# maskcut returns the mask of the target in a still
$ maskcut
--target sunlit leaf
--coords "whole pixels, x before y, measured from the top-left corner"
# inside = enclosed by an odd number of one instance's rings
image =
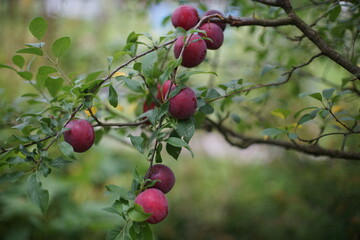
[[[71,45],[71,41],[69,37],[61,37],[54,42],[52,46],[52,52],[55,57],[61,57],[70,46]]]
[[[41,17],[36,17],[30,22],[29,29],[33,36],[39,40],[44,36],[47,31],[48,27],[48,25],[45,19]]]

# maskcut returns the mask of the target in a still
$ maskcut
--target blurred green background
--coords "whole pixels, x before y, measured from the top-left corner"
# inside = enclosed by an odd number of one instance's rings
[[[167,195],[170,207],[168,219],[152,227],[157,239],[334,239],[360,239],[360,168],[358,163],[310,157],[276,148],[253,146],[245,150],[229,147],[219,134],[198,131],[191,144],[195,154],[195,159],[184,151],[178,162],[165,155],[164,162],[172,168],[177,180],[174,189]],[[41,211],[26,198],[25,181],[0,185],[0,239],[8,240],[37,239],[105,239],[107,231],[123,225],[121,218],[101,210],[111,205],[114,199],[105,193],[105,185],[113,184],[129,188],[135,166],[145,172],[147,163],[140,154],[120,141],[106,136],[100,143],[86,153],[77,155],[77,161],[60,170],[56,170],[43,181],[44,187],[50,191],[50,205],[46,216],[42,216]],[[148,32],[155,38],[173,29],[170,25],[161,25],[163,18],[169,15],[178,4],[166,0],[159,4],[150,4],[146,1],[96,0],[57,1],[53,0],[2,0],[0,4],[0,63],[10,64],[12,55],[26,43],[35,41],[28,31],[28,24],[35,16],[43,16],[49,21],[49,30],[44,41],[51,42],[61,36],[70,36],[72,41],[71,49],[60,63],[65,72],[88,73],[106,68],[106,57],[120,51],[130,31]],[[249,48],[260,40],[246,38],[248,29],[233,29],[227,28],[225,43],[221,51],[209,53],[206,68],[211,69],[212,59],[216,59],[221,67],[217,68],[220,78],[212,81],[221,81],[222,76],[228,80],[240,76],[252,79],[260,66],[254,64],[256,52],[245,52],[244,48]],[[12,133],[8,129],[17,113],[26,109],[26,102],[17,97],[33,89],[11,71],[0,69],[0,103],[2,116],[0,134],[0,142]],[[208,1],[209,5],[219,9],[226,7],[227,1]],[[268,55],[265,59],[276,57],[278,61],[290,62],[297,60]],[[293,48],[280,41],[281,51]],[[314,65],[329,70],[329,63]],[[294,50],[293,54],[300,58],[305,54]],[[333,75],[342,76],[342,70]],[[303,84],[298,88],[307,88]]]

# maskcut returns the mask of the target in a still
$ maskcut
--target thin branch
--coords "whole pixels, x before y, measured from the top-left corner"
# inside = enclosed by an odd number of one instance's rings
[[[24,147],[28,147],[34,145],[45,141],[51,138],[57,136],[55,135],[52,135],[48,136],[37,141],[33,141],[23,145]],[[16,148],[14,147],[6,149],[1,147],[0,155],[13,150]]]
[[[315,138],[311,139],[305,139],[298,137],[298,138],[300,141],[309,143],[318,142],[321,138],[334,135],[340,135],[347,136],[353,134],[360,134],[360,132],[332,132],[334,133],[329,133],[323,134]]]
[[[322,54],[326,56],[335,62],[346,70],[352,74],[358,79],[360,80],[360,67],[354,65],[347,59],[335,50],[328,45],[324,39],[320,35],[320,34],[302,20],[294,11],[289,0],[283,0],[282,7],[289,17],[291,18],[294,25],[312,42],[317,46],[319,50],[321,50]]]
[[[211,22],[216,22],[229,24],[231,26],[235,27],[248,26],[252,26],[273,27],[284,26],[289,25],[293,25],[293,19],[289,17],[277,19],[261,19],[250,17],[237,17],[229,16],[229,17],[221,19],[216,19],[218,18],[211,19]]]
[[[172,40],[167,42],[159,46],[154,47],[151,49],[147,51],[135,56],[119,66],[114,70],[99,83],[92,89],[91,90],[92,93],[94,93],[108,80],[117,72],[121,69],[125,67],[134,61],[152,52],[156,51],[160,48],[164,47],[173,43],[177,40],[175,39]]]
[[[138,122],[128,123],[103,123],[99,121],[97,124],[93,125],[93,127],[120,127],[118,128],[123,127],[134,127],[139,126],[143,124],[147,123],[148,119],[145,119]]]
[[[338,150],[328,149],[315,145],[311,145],[299,144],[294,141],[290,142],[286,141],[271,139],[258,138],[254,137],[246,136],[242,134],[234,132],[233,130],[227,127],[220,125],[207,117],[207,123],[216,128],[220,134],[222,134],[226,141],[233,146],[240,148],[246,148],[254,144],[263,144],[276,146],[315,156],[324,156],[332,158],[339,158],[347,160],[360,160],[360,152],[351,152]],[[207,128],[210,126],[204,126]]]
[[[325,107],[325,111],[326,109],[332,116],[336,121],[337,122],[345,128],[350,132],[352,133],[354,132],[353,129],[350,128],[338,119],[335,115],[331,110],[331,109],[328,108],[324,106]]]
[[[254,0],[252,1],[257,2],[270,6],[276,6],[280,7],[281,5],[281,1],[283,0]]]
[[[292,75],[294,71],[298,69],[308,65],[315,59],[323,55],[321,54],[323,53],[318,53],[310,58],[307,62],[296,66],[293,66],[291,70],[287,72],[286,72],[282,75],[287,75],[286,79],[280,82],[276,82],[264,84],[259,84],[255,86],[244,89],[241,89],[219,97],[208,100],[207,103],[209,103],[225,98],[235,95],[245,92],[248,92],[252,90],[266,87],[277,86],[287,83],[291,78]]]

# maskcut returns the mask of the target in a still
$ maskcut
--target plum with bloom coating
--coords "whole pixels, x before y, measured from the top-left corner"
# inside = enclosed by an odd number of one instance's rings
[[[187,87],[184,87],[178,94],[171,98],[170,97],[169,113],[175,118],[182,120],[190,118],[195,113],[197,105],[197,101],[195,93],[191,88]]]
[[[145,221],[152,224],[154,224],[160,222],[166,218],[168,214],[168,202],[164,194],[164,193],[157,189],[153,188],[149,188],[139,194],[135,199],[135,203],[142,206],[144,210],[145,213],[151,213],[151,216]]]
[[[173,187],[175,183],[175,176],[173,172],[168,166],[161,164],[156,164],[151,167],[148,171],[148,173],[147,178],[153,180],[158,180],[152,188],[154,188],[158,189],[164,193],[165,194],[169,192]]]
[[[205,23],[198,29],[205,31],[206,33],[207,34],[199,33],[200,36],[209,38],[212,41],[205,39],[205,43],[206,43],[208,49],[215,50],[220,48],[223,43],[224,39],[224,35],[223,32],[219,26],[214,23]]]
[[[202,63],[206,56],[206,52],[207,48],[205,41],[198,35],[193,34],[190,38],[190,40],[187,46],[185,46],[184,51],[182,57],[183,57],[181,65],[185,67],[190,68],[197,66],[201,63]],[[179,36],[175,42],[174,47],[174,54],[175,58],[179,58],[180,54],[185,42],[186,41],[184,36]]]
[[[71,120],[65,127],[65,128],[69,128],[69,130],[64,132],[64,140],[72,146],[75,152],[83,152],[87,150],[93,145],[95,137],[94,130],[92,126],[88,121],[81,119],[77,119],[75,120]]]
[[[171,17],[171,20],[174,27],[181,27],[187,30],[191,29],[193,27],[199,22],[199,18],[197,10],[193,6],[189,5],[182,5],[177,8],[176,8]]]
[[[217,14],[221,16],[223,16],[222,12],[221,12],[217,10],[210,10],[206,11],[203,15],[203,16],[207,16],[215,14]],[[223,31],[224,31],[226,27],[226,24],[224,23],[214,23],[217,24],[222,30]]]

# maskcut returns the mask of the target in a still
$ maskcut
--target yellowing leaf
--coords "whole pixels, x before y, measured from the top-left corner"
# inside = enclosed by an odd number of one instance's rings
[[[120,76],[125,76],[127,75],[123,72],[117,71],[119,72],[114,73],[114,75],[112,77],[114,78]]]
[[[91,112],[94,114],[96,114],[97,110],[97,108],[95,107],[91,107]],[[84,110],[84,111],[87,116],[91,116],[91,114],[89,110],[88,109]]]
[[[332,110],[333,113],[336,113],[341,111],[342,109],[343,111],[343,107],[338,105],[334,106],[333,106],[331,110]]]
[[[118,104],[116,108],[117,109],[121,111],[125,110],[124,109],[124,107],[122,105]]]
[[[280,118],[283,119],[287,118],[291,112],[289,110],[285,109],[277,109],[272,111],[271,110],[271,114]]]
[[[266,142],[269,138],[269,136],[268,135],[264,135],[263,138]]]
[[[133,103],[131,104],[130,104],[129,108],[128,108],[130,113],[134,113],[138,105],[139,104]]]

